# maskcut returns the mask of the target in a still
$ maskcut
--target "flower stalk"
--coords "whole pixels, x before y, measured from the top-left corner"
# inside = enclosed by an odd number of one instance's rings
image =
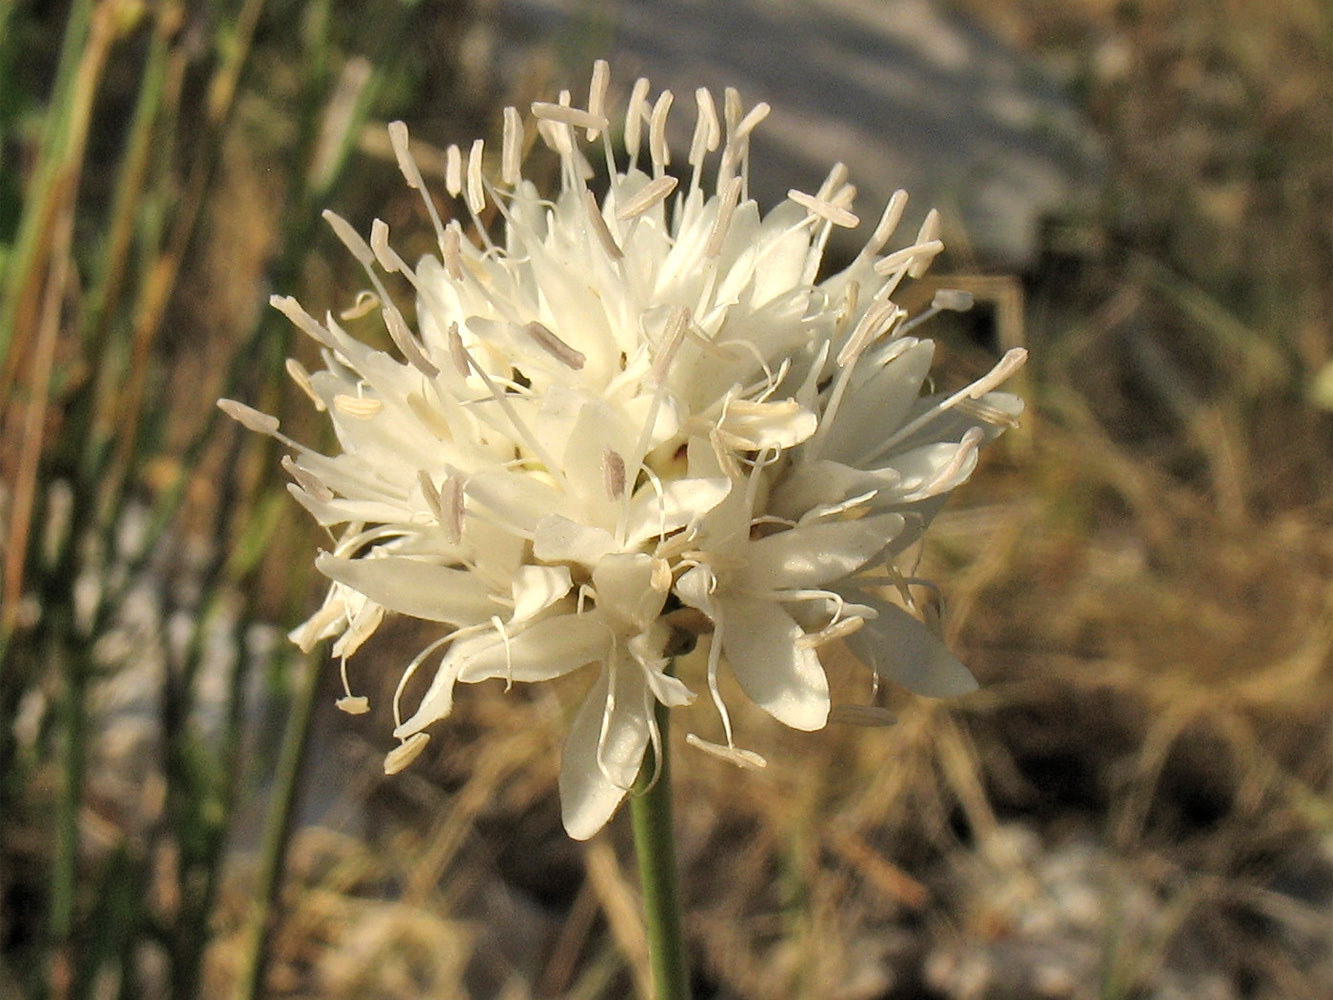
[[[660,703],[655,710],[660,734],[660,765],[653,745],[648,747],[637,779],[630,795],[630,808],[636,858],[639,866],[653,986],[653,1000],[689,1000],[690,994],[675,850],[670,774],[670,757],[667,739],[668,708]]]

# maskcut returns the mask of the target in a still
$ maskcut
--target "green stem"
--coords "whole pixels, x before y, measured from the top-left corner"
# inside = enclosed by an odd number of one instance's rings
[[[661,736],[661,763],[655,782],[656,755],[651,744],[647,749],[640,773],[630,796],[630,807],[635,847],[642,887],[655,1000],[690,1000],[688,969],[685,952],[673,829],[666,707],[658,704],[657,723]]]
[[[284,732],[263,832],[258,869],[242,951],[242,964],[233,991],[234,1000],[259,1000],[264,994],[264,986],[288,846],[292,833],[300,787],[298,781],[308,746],[315,700],[319,689],[320,659],[306,654],[296,661],[297,679]]]

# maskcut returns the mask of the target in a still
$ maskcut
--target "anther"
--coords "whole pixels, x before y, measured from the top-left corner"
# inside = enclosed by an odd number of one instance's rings
[[[652,180],[620,207],[616,215],[619,220],[624,221],[645,213],[666,199],[677,186],[677,179],[669,175],[663,175]]]
[[[538,321],[531,321],[523,327],[524,332],[544,350],[572,370],[581,370],[586,362],[586,356],[562,340],[548,328]]]

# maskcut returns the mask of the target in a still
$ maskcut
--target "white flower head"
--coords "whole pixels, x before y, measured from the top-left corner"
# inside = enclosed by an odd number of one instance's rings
[[[406,666],[395,701],[397,747],[385,767],[402,769],[424,748],[427,728],[451,712],[456,685],[490,679],[529,684],[589,667],[594,678],[566,739],[560,783],[564,825],[578,839],[593,835],[617,809],[659,733],[654,710],[691,703],[694,691],[668,671],[673,637],[683,626],[710,637],[707,684],[722,719],[725,745],[690,734],[690,743],[751,767],[764,762],[735,744],[716,678],[724,663],[755,702],[790,727],[819,729],[830,716],[820,646],[841,639],[876,672],[929,695],[956,693],[973,682],[928,629],[880,591],[887,581],[908,592],[892,561],[919,536],[945,495],[973,471],[979,446],[1016,419],[1022,404],[994,388],[1023,358],[1012,354],[986,379],[947,397],[922,396],[931,351],[890,297],[902,278],[919,274],[941,249],[933,213],[914,241],[885,254],[906,198],[896,194],[864,249],[842,273],[815,281],[832,228],[858,226],[845,169],[838,164],[815,195],[797,192],[765,215],[748,195],[749,137],[769,111],[727,90],[720,116],[712,94],[700,88],[684,184],[671,172],[665,125],[674,99],[638,80],[628,100],[618,154],[607,109],[607,65],[598,62],[586,109],[565,93],[525,115],[507,108],[498,165],[480,142],[447,151],[444,187],[471,226],[441,216],[413,158],[405,125],[393,123],[389,135],[408,186],[421,191],[439,249],[412,266],[391,247],[387,225],[376,220],[367,239],[332,212],[325,216],[368,275],[354,315],[378,312],[398,356],[367,347],[329,316],[321,323],[288,297],[272,302],[319,345],[323,371],[288,364],[292,377],[333,424],[341,450],[326,456],[286,438],[275,419],[228,400],[222,408],[246,425],[287,444],[291,494],[323,525],[340,532],[315,564],[332,582],[326,602],[292,637],[305,648],[330,637],[343,666],[389,611],[441,624],[441,634]],[[522,174],[526,133],[532,128],[560,160],[560,190],[545,196]],[[414,321],[395,304],[383,275],[399,274],[416,290]],[[427,693],[405,714],[401,704],[409,677],[434,660]],[[340,705],[356,713],[366,706],[349,688]],[[609,181],[591,188],[599,157]]]

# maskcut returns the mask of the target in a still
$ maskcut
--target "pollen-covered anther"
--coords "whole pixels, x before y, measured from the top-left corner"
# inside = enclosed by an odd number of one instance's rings
[[[299,487],[316,500],[327,503],[333,500],[336,495],[324,483],[311,473],[297,465],[290,455],[284,455],[280,460],[280,465],[293,479]]]
[[[295,358],[288,358],[285,363],[286,371],[292,380],[310,400],[312,404],[318,412],[323,412],[326,408],[324,401],[316,392],[309,373],[305,367]]]
[[[368,697],[348,695],[336,699],[335,706],[341,711],[350,715],[360,715],[369,712],[370,708]]]
[[[389,226],[378,218],[372,221],[370,244],[372,250],[379,265],[388,273],[396,273],[409,270],[403,260],[389,244]]]
[[[589,89],[588,106],[588,114],[597,119],[605,120],[605,105],[607,92],[609,85],[609,63],[603,59],[598,59],[594,63]],[[586,139],[591,142],[599,136],[602,126],[588,128],[586,132]]]
[[[803,650],[814,649],[852,634],[861,628],[865,623],[865,619],[858,616],[851,616],[837,621],[816,632],[803,634],[796,639],[796,647]]]
[[[943,288],[936,291],[932,300],[931,307],[938,310],[947,311],[965,312],[972,309],[975,302],[973,293],[962,289]]]
[[[584,189],[584,199],[590,224],[593,231],[608,257],[615,262],[623,259],[624,254],[607,225],[595,195],[589,190]]]
[[[459,477],[450,475],[446,478],[440,489],[439,502],[441,519],[440,523],[449,542],[456,545],[461,539],[464,524],[465,508],[465,501],[463,483]]]
[[[671,91],[665,89],[659,96],[652,109],[649,137],[650,147],[650,157],[655,168],[658,172],[670,164],[670,153],[666,135],[666,124],[670,108],[674,99]]]
[[[854,213],[833,203],[802,192],[792,188],[787,194],[788,198],[804,208],[812,215],[838,226],[846,228],[853,228],[859,225],[859,219]]]
[[[503,129],[501,167],[501,180],[505,185],[516,186],[521,179],[521,166],[524,138],[521,120],[517,109],[513,107],[505,107],[503,115]]]
[[[458,323],[455,321],[450,323],[447,333],[447,340],[451,362],[459,375],[465,379],[471,374],[471,363],[466,349],[463,343],[459,329]]]
[[[424,184],[418,167],[410,151],[410,141],[407,125],[401,121],[392,121],[388,126],[390,140],[400,171],[409,187],[415,190],[424,190]]]
[[[836,361],[839,366],[846,366],[857,358],[867,345],[892,326],[903,314],[902,309],[890,300],[884,300],[875,303],[864,313],[853,332],[837,356]]]
[[[485,193],[482,170],[484,150],[484,140],[478,139],[472,143],[468,159],[466,181],[466,201],[470,210],[479,216],[485,209]]]
[[[383,405],[380,400],[372,397],[354,396],[346,394],[338,394],[333,397],[333,407],[335,412],[358,419],[371,419],[383,410]]]
[[[601,464],[604,488],[609,499],[618,500],[624,496],[626,481],[626,471],[624,462],[620,455],[609,447],[604,447],[601,459]]]
[[[523,331],[546,352],[572,370],[581,370],[586,362],[586,356],[562,340],[541,322],[533,320],[524,326]]]
[[[705,740],[693,733],[688,733],[686,737],[686,744],[747,770],[761,770],[767,767],[767,760],[756,752],[732,746],[723,745]]]
[[[739,204],[743,182],[740,177],[734,177],[729,181],[721,195],[716,219],[708,241],[705,247],[705,256],[711,260],[719,256],[736,209]]]
[[[607,127],[608,123],[605,117],[593,114],[588,111],[563,104],[544,102],[534,102],[531,106],[532,113],[537,119],[584,129],[601,130]]]
[[[446,150],[445,187],[451,197],[457,197],[461,195],[463,188],[463,168],[461,150],[456,144],[450,144]]]
[[[339,319],[349,322],[363,318],[382,306],[378,295],[374,292],[369,290],[361,290],[356,296],[352,305],[339,312]]]
[[[941,240],[932,240],[924,243],[918,243],[891,253],[875,263],[874,268],[877,274],[886,275],[905,268],[910,275],[913,270],[924,270],[922,262],[927,264],[945,248]]]
[[[280,428],[279,418],[261,412],[243,403],[233,400],[224,398],[219,400],[217,405],[223,412],[249,430],[271,436],[277,434]]]
[[[439,370],[425,355],[401,314],[396,307],[384,307],[383,314],[387,329],[393,342],[402,352],[410,364],[428,378],[434,378],[439,374]]]
[[[461,281],[464,276],[462,265],[461,244],[461,236],[459,230],[453,226],[445,231],[442,243],[443,262],[447,275],[455,281]]]
[[[668,174],[651,181],[621,206],[617,212],[617,218],[623,222],[645,213],[664,201],[675,190],[678,180]]]
[[[412,763],[424,749],[430,738],[429,734],[421,731],[408,737],[404,740],[386,756],[384,763],[384,771],[386,775],[397,774]]]

